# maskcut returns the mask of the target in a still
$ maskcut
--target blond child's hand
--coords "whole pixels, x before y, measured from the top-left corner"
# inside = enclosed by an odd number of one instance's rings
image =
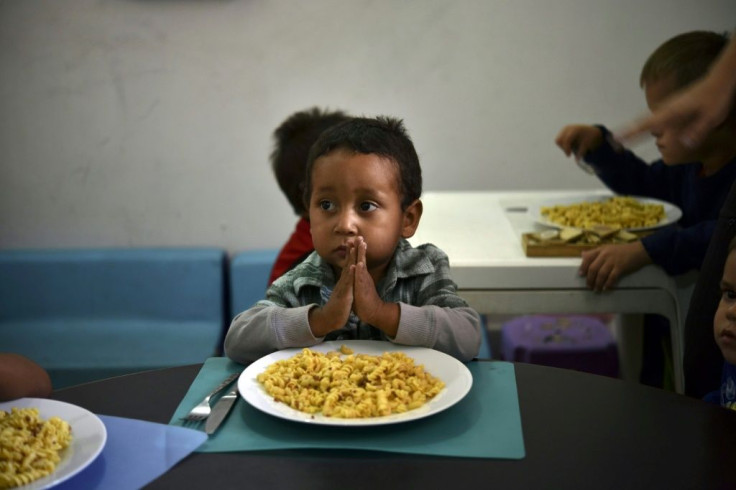
[[[347,260],[345,265],[342,269],[341,274],[330,297],[324,306],[312,308],[309,312],[308,320],[312,332],[315,337],[322,337],[332,331],[343,327],[347,322],[351,312],[354,299],[353,294],[353,287],[355,275],[355,265],[357,253],[354,247],[349,247]]]
[[[572,156],[579,160],[583,158],[588,152],[596,150],[603,143],[603,134],[601,130],[595,126],[585,125],[568,125],[563,128],[556,137],[555,142],[562,150],[567,157]]]
[[[625,244],[605,245],[582,253],[582,262],[579,270],[579,274],[586,277],[586,283],[589,288],[599,292],[612,288],[622,276],[633,272],[650,263],[651,259],[641,243],[641,241]]]
[[[357,237],[353,243],[353,247],[357,250],[357,258],[355,266],[353,298],[354,296],[353,310],[362,322],[370,324],[383,331],[390,336],[394,338],[398,330],[398,324],[400,312],[398,304],[384,302],[378,295],[374,281],[369,272],[367,266],[366,257],[367,245],[362,237]]]

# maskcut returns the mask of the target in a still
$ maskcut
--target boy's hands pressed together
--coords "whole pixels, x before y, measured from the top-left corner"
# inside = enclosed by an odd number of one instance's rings
[[[601,130],[595,126],[585,125],[568,125],[563,128],[555,139],[555,143],[562,149],[566,156],[573,156],[577,159],[581,159],[590,151],[596,150],[603,143],[603,134]]]
[[[362,237],[358,237],[353,241],[352,248],[357,250],[357,259],[354,267],[354,273],[353,310],[360,320],[382,330],[391,337],[395,337],[397,332],[400,312],[398,304],[384,302],[378,295],[374,281],[367,269],[366,257],[367,245]]]
[[[639,269],[652,262],[640,241],[631,243],[600,246],[592,250],[582,252],[582,262],[579,270],[579,274],[586,277],[587,286],[595,291],[599,292],[612,288],[622,276]]]
[[[318,307],[314,308],[309,311],[308,320],[312,333],[317,337],[322,337],[332,331],[343,327],[348,321],[352,308],[353,302],[356,252],[355,247],[349,247],[346,264],[342,269],[340,277],[336,284],[328,301],[323,307]]]

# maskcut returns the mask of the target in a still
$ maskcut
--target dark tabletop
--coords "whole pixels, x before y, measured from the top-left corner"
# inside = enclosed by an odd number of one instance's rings
[[[425,488],[552,489],[589,488],[633,489],[638,488],[736,489],[736,412],[673,393],[619,380],[567,370],[517,363],[515,367],[526,453],[523,460],[474,459],[408,455],[367,451],[291,450],[230,453],[193,453],[147,488],[195,488],[219,490],[233,488],[336,488],[421,489]],[[59,390],[53,393],[52,398],[81,406],[95,413],[167,423],[199,371],[200,364],[118,377]]]

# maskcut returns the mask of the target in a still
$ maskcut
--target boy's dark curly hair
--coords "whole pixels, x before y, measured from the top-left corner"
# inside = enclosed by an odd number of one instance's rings
[[[313,166],[318,158],[338,149],[344,149],[362,154],[373,154],[389,159],[397,165],[398,170],[402,209],[406,208],[422,195],[422,174],[418,156],[405,128],[402,120],[386,116],[379,116],[375,118],[352,118],[336,125],[323,132],[312,146],[307,160],[306,183],[304,198],[307,207],[311,197],[312,187],[311,179]]]
[[[303,202],[305,171],[309,149],[324,130],[338,123],[348,120],[349,116],[341,111],[329,111],[314,107],[306,110],[297,112],[290,116],[275,129],[273,135],[274,147],[270,156],[271,165],[279,186],[297,215],[302,216],[307,213]]]

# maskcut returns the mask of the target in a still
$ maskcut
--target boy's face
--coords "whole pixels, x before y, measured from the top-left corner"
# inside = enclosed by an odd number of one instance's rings
[[[666,129],[660,132],[653,132],[652,134],[656,139],[656,143],[665,164],[672,165],[687,163],[691,163],[699,160],[695,151],[682,145],[678,134],[670,129]],[[664,101],[676,91],[674,80],[670,76],[665,78],[655,81],[645,83],[645,95],[648,107],[651,111],[655,111]]]
[[[715,339],[726,361],[732,364],[736,364],[736,251],[731,251],[728,256],[724,267],[724,271],[721,283],[721,298],[714,317],[714,333]]]
[[[342,149],[338,149],[320,157],[315,162],[311,174],[312,191],[309,202],[309,213],[312,237],[315,249],[339,274],[347,261],[347,242],[361,235],[367,245],[366,254],[367,269],[376,283],[383,277],[400,238],[410,238],[418,226],[422,208],[419,199],[402,212],[398,169],[392,161],[373,154],[362,154]]]

